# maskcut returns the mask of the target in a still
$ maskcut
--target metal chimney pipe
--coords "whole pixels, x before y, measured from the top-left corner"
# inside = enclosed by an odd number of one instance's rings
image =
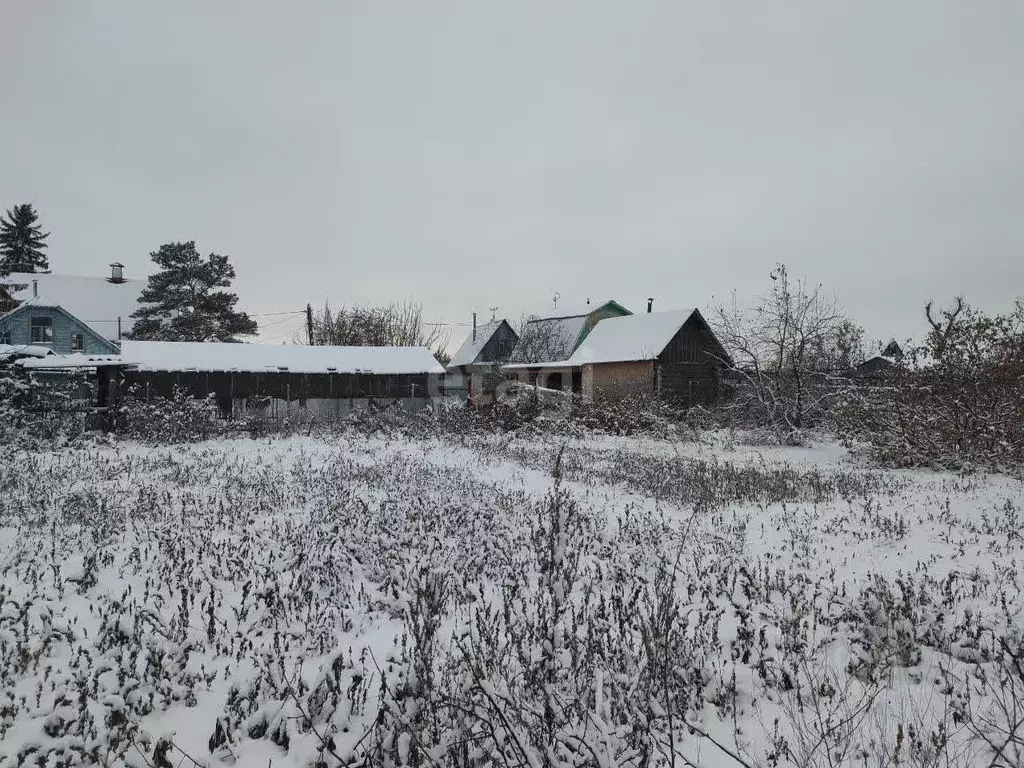
[[[647,300],[648,304],[647,305],[647,313],[651,313],[652,312],[653,298],[649,297]]]
[[[33,288],[33,297],[38,297],[38,280],[34,279],[32,282]]]
[[[472,341],[475,343],[477,339],[477,313],[473,311],[473,320]]]

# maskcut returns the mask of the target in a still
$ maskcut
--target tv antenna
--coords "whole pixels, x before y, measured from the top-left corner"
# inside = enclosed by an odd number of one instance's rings
[[[496,307],[490,307],[489,309],[491,313],[491,320],[492,322],[496,320],[496,313],[498,309],[498,307],[494,306]]]
[[[552,298],[554,307],[557,311],[557,303],[560,298],[560,294],[561,293],[556,290],[553,294]]]

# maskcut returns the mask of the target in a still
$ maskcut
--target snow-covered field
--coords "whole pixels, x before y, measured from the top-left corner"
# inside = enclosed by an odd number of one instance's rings
[[[1019,765],[1024,757],[1004,724],[1024,715],[1022,587],[1024,486],[1010,477],[873,471],[834,446],[780,449],[598,437],[562,443],[552,438],[384,439],[355,436],[236,441],[156,448],[125,443],[49,454],[6,454],[0,463],[0,765],[361,765],[770,766]]]

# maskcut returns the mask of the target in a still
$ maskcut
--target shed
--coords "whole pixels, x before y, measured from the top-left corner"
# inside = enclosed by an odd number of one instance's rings
[[[456,377],[465,383],[463,390],[474,402],[481,403],[490,399],[499,383],[504,377],[500,370],[501,365],[508,361],[519,337],[506,319],[492,321],[474,329],[455,354],[446,369],[449,376]]]

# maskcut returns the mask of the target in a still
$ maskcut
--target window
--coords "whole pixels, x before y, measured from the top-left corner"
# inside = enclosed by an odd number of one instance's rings
[[[84,349],[84,333],[71,333],[71,352],[82,352]]]
[[[48,317],[37,317],[31,319],[30,325],[31,329],[31,344],[53,344],[53,336],[52,319]]]
[[[0,331],[0,344],[11,345],[11,335],[10,331]]]

